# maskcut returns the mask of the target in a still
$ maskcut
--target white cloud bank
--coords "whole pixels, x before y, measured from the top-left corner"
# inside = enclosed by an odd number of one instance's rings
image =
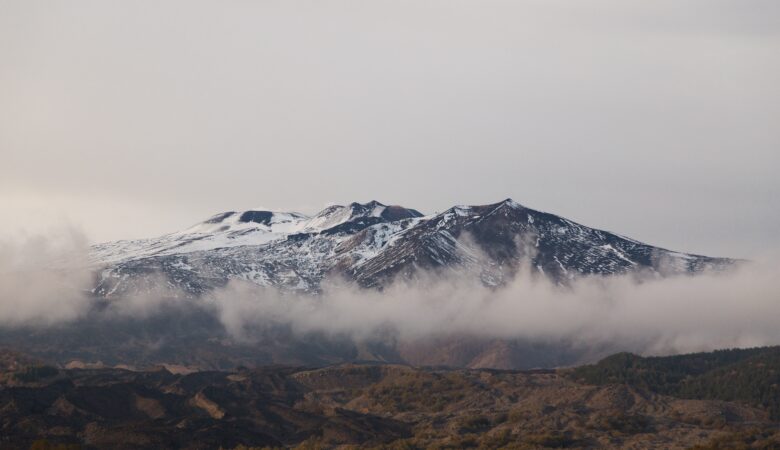
[[[751,263],[727,272],[659,279],[630,276],[581,279],[566,287],[557,286],[544,278],[523,273],[507,287],[495,290],[453,279],[430,279],[414,285],[398,282],[381,292],[361,290],[345,286],[334,287],[319,297],[280,295],[273,291],[238,282],[214,293],[212,300],[226,328],[235,336],[244,337],[256,327],[273,323],[288,324],[300,335],[318,332],[334,335],[347,335],[359,340],[373,340],[390,333],[405,341],[452,335],[551,341],[566,340],[584,347],[605,346],[655,354],[780,344],[780,269],[775,265]]]
[[[396,282],[380,292],[342,284],[329,285],[321,296],[294,295],[235,281],[199,300],[178,298],[163,278],[159,279],[160,288],[139,296],[117,299],[104,310],[104,317],[145,318],[172,311],[165,306],[186,307],[187,302],[214,312],[230,334],[240,340],[251,340],[253,334],[273,325],[285,325],[301,336],[313,333],[370,341],[391,337],[405,342],[453,335],[486,338],[568,341],[585,348],[608,347],[645,353],[658,354],[780,344],[780,267],[773,257],[761,262],[746,263],[726,272],[664,278],[637,275],[579,279],[565,288],[529,271],[522,271],[506,288],[490,289],[463,278],[422,277],[414,283]],[[93,277],[85,262],[86,241],[78,231],[66,229],[47,234],[0,241],[0,327],[27,326],[46,327],[83,318],[95,303],[89,291]]]

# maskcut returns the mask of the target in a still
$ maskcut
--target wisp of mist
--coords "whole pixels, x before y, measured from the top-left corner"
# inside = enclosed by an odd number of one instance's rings
[[[251,341],[254,332],[267,326],[283,325],[300,335],[319,333],[361,341],[382,340],[389,334],[402,341],[454,336],[545,341],[566,340],[584,348],[608,344],[612,348],[646,354],[661,354],[780,344],[780,267],[769,258],[740,263],[732,269],[689,276],[658,277],[635,274],[606,277],[581,277],[561,286],[527,268],[506,285],[498,288],[485,287],[476,277],[420,275],[413,281],[397,281],[380,290],[359,288],[344,282],[326,283],[321,294],[293,294],[237,280],[200,298],[187,298],[169,289],[161,276],[159,290],[112,300],[105,316],[143,318],[158,313],[167,302],[176,302],[178,307],[196,306],[213,312],[235,340]],[[47,235],[0,241],[0,327],[43,327],[76,320],[89,312],[95,301],[89,290],[95,268],[88,266],[86,240],[77,231],[65,230]]]

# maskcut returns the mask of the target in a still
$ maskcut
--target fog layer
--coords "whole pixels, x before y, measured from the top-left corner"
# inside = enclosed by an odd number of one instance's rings
[[[61,228],[45,234],[9,236],[0,239],[0,325],[10,326],[27,325],[49,325],[55,323],[75,319],[86,313],[89,305],[88,289],[90,288],[91,275],[86,266],[87,245],[84,235],[77,230],[69,228]]]
[[[546,278],[524,271],[507,287],[493,289],[462,279],[429,279],[413,284],[397,282],[381,292],[345,286],[333,287],[318,297],[284,295],[237,281],[214,294],[212,300],[223,324],[236,337],[245,337],[257,328],[274,324],[288,324],[300,335],[318,332],[368,341],[386,338],[390,334],[403,341],[458,335],[488,338],[526,339],[534,341],[567,341],[582,347],[608,346],[624,350],[655,354],[710,350],[722,348],[780,344],[780,329],[776,326],[780,313],[780,270],[770,265],[751,263],[727,272],[665,278],[630,275],[605,278],[582,278],[567,286],[556,285]]]
[[[146,319],[180,307],[211,311],[234,340],[249,344],[270,327],[287,327],[300,337],[319,334],[361,342],[394,341],[408,342],[451,336],[526,340],[544,342],[566,341],[583,348],[603,347],[655,354],[780,344],[780,266],[770,262],[745,262],[728,271],[662,278],[651,274],[580,278],[562,286],[526,267],[506,287],[488,288],[468,276],[448,277],[421,274],[414,281],[398,280],[379,291],[358,288],[346,283],[325,283],[326,288],[319,296],[285,293],[237,280],[200,298],[186,298],[171,288],[163,276],[150,274],[149,291],[107,301],[91,295],[92,268],[87,267],[85,239],[78,231],[66,229],[44,235],[0,241],[0,325],[4,327],[43,327],[84,318],[88,313],[93,320],[130,318]]]

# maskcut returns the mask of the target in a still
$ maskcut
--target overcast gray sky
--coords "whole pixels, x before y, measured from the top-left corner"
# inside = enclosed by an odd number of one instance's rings
[[[326,204],[375,199],[432,212],[458,204],[482,204],[510,197],[523,204],[674,249],[717,255],[747,257],[780,244],[780,5],[777,0],[598,0],[228,1],[166,0],[142,1],[78,0],[60,1],[0,0],[0,232],[35,231],[65,220],[84,228],[92,241],[153,236],[186,227],[216,212],[261,206],[314,213]]]

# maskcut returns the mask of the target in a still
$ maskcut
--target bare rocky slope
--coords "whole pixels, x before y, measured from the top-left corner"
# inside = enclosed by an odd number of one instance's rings
[[[459,448],[510,449],[555,448],[633,448],[637,449],[738,448],[773,449],[780,445],[778,425],[760,405],[709,399],[707,392],[685,399],[662,394],[630,382],[585,384],[576,370],[553,371],[439,370],[396,365],[340,365],[316,369],[283,367],[243,368],[232,371],[182,372],[173,368],[139,372],[119,369],[64,369],[31,362],[30,358],[22,358],[0,371],[1,447],[12,449],[43,448],[102,449],[178,448],[189,449],[243,448],[375,448],[390,449]],[[730,361],[718,359],[709,369],[727,368]],[[700,354],[674,360],[686,366],[686,359],[695,363]],[[757,366],[747,369],[747,376],[761,376]],[[675,365],[657,371],[662,375],[679,366]],[[4,361],[14,360],[13,355],[5,352]]]

